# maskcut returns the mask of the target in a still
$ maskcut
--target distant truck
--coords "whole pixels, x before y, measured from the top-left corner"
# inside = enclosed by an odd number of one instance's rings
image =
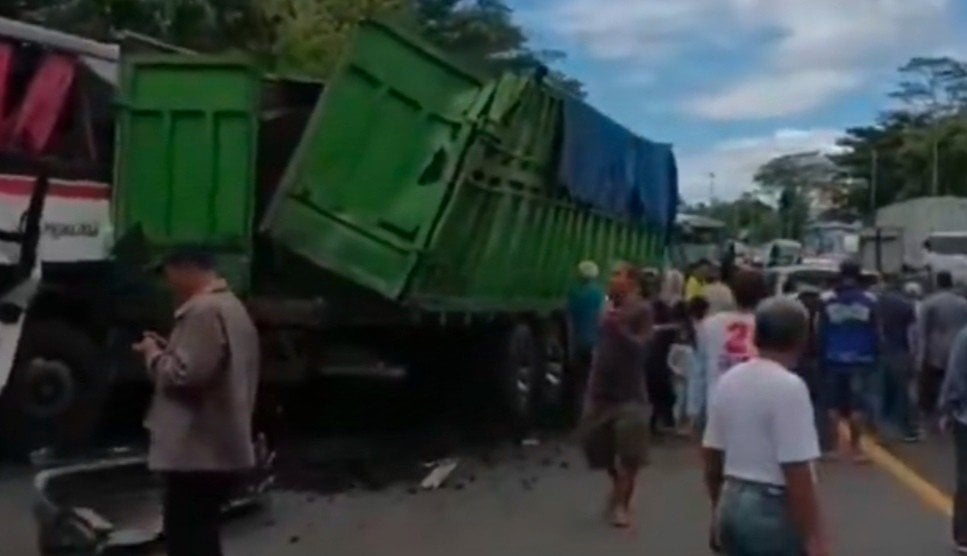
[[[945,196],[941,197],[923,197],[897,203],[878,209],[876,216],[876,227],[898,229],[902,231],[903,253],[903,262],[906,267],[912,269],[924,269],[931,265],[928,259],[928,241],[934,233],[967,232],[967,199],[958,197]],[[951,246],[944,241],[944,252]]]
[[[949,272],[953,277],[955,281],[962,285],[967,285],[967,231],[952,231],[948,232],[935,232],[930,234],[923,244],[925,269],[933,275],[939,272]],[[964,227],[967,228],[966,221]]]
[[[859,250],[859,235],[861,228],[860,224],[832,221],[817,221],[808,225],[804,232],[803,247],[807,256],[821,258],[839,260],[855,257]]]
[[[442,396],[468,390],[485,392],[496,415],[524,427],[539,409],[562,404],[567,382],[568,327],[562,310],[577,262],[591,258],[607,269],[617,260],[660,265],[674,224],[679,191],[672,148],[637,136],[537,76],[482,77],[451,62],[434,49],[383,24],[367,23],[359,27],[354,45],[318,101],[295,85],[283,87],[261,77],[244,59],[183,54],[121,54],[110,204],[114,255],[95,280],[77,280],[75,291],[57,284],[35,297],[42,314],[27,310],[27,329],[54,334],[18,358],[2,396],[4,445],[53,442],[91,422],[106,389],[144,377],[129,344],[145,330],[170,325],[170,303],[147,268],[177,244],[202,244],[217,254],[220,270],[245,297],[262,334],[266,382],[296,384],[332,373],[403,375],[416,390],[443,384]],[[312,117],[278,121],[284,96],[314,99]]]
[[[905,245],[903,228],[880,226],[861,230],[859,241],[859,259],[863,267],[880,273],[897,275],[902,273],[907,269],[905,261],[904,251]]]
[[[679,213],[676,218],[672,247],[668,254],[670,261],[675,267],[686,268],[701,260],[718,262],[724,254],[728,241],[728,231],[725,223],[719,220],[699,215]]]
[[[766,267],[787,266],[798,264],[802,262],[804,251],[802,243],[794,240],[786,239],[777,239],[767,243],[762,249],[761,256]]]

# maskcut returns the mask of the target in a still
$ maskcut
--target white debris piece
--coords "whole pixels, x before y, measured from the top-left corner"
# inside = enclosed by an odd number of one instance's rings
[[[539,439],[534,437],[530,437],[525,439],[521,441],[521,446],[526,447],[538,447],[541,443]]]
[[[98,513],[89,508],[78,507],[72,509],[73,514],[79,518],[96,533],[106,533],[114,530],[114,525]]]
[[[440,488],[445,482],[450,475],[457,467],[458,461],[453,459],[439,461],[426,477],[422,480],[421,487],[425,490],[431,490]]]

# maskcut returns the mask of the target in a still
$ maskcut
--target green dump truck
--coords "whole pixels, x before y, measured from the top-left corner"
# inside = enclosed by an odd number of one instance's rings
[[[400,372],[416,385],[444,374],[470,387],[493,389],[493,405],[517,423],[526,423],[541,405],[558,403],[566,380],[567,328],[562,310],[576,263],[589,257],[606,266],[618,260],[657,265],[661,260],[678,201],[675,162],[670,147],[638,137],[576,99],[558,91],[540,75],[488,78],[463,69],[426,45],[380,23],[363,24],[339,71],[326,85],[281,173],[265,166],[278,163],[280,155],[267,156],[274,138],[266,135],[262,78],[244,60],[190,55],[122,55],[117,116],[116,172],[112,200],[116,256],[114,278],[135,286],[113,289],[109,337],[120,361],[130,338],[168,314],[139,265],[178,244],[203,244],[218,254],[221,270],[244,296],[262,331],[266,381],[297,381],[333,373]],[[141,375],[135,364],[130,371],[115,370],[113,381]]]

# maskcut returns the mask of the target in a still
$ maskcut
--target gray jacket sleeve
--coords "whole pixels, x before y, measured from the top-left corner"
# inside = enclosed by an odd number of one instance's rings
[[[938,402],[938,411],[944,415],[950,415],[967,401],[967,328],[958,333],[952,346],[949,362],[942,386]]]
[[[227,353],[227,342],[221,319],[215,307],[203,307],[186,314],[180,323],[164,351],[150,362],[150,370],[162,387],[184,388],[194,388],[208,383],[222,365]]]

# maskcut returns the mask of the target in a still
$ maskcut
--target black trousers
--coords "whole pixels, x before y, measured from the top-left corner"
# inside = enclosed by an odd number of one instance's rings
[[[959,421],[953,420],[953,425],[956,465],[956,489],[954,499],[954,511],[952,529],[954,540],[957,545],[967,546],[967,425],[963,425]]]
[[[207,472],[173,472],[164,474],[164,530],[167,556],[222,556],[220,539],[221,507],[227,500],[236,481],[236,475],[229,473]]]
[[[928,364],[925,364],[920,374],[918,387],[919,403],[919,408],[924,416],[931,416],[935,414],[939,397],[940,390],[945,376],[945,370]]]

